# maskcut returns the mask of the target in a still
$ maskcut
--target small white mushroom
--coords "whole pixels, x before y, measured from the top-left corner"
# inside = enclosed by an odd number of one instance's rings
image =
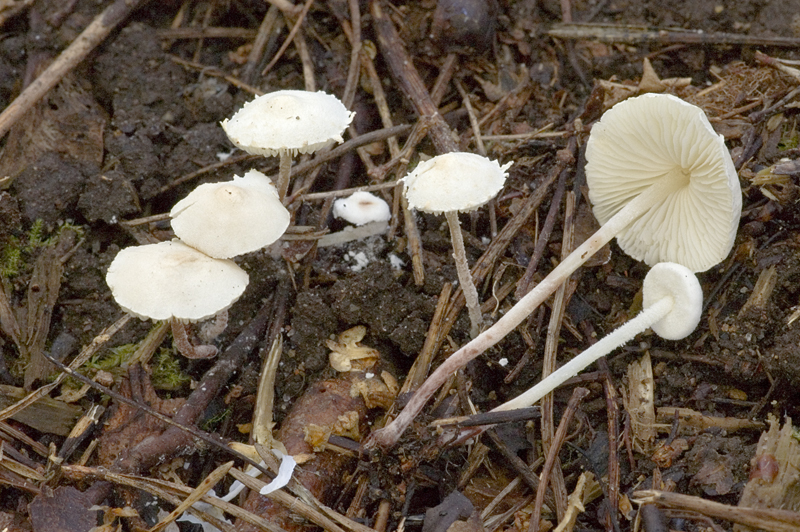
[[[225,259],[260,249],[276,241],[286,230],[290,221],[290,214],[280,201],[276,190],[269,177],[256,170],[250,170],[242,177],[236,176],[229,182],[202,184],[175,205],[170,212],[171,224],[176,235],[185,243],[211,257]]]
[[[437,156],[419,164],[413,171],[403,178],[404,192],[410,208],[426,212],[438,214],[444,213],[449,226],[458,276],[464,295],[471,323],[471,337],[476,337],[480,332],[482,318],[477,291],[473,282],[466,256],[458,213],[473,211],[490,201],[502,188],[507,177],[507,171],[512,162],[502,166],[497,162],[476,154],[460,152],[455,152]]]
[[[190,358],[207,358],[217,353],[214,346],[191,346],[186,335],[185,323],[205,320],[229,308],[243,293],[248,283],[248,274],[232,261],[212,258],[177,240],[126,248],[120,251],[109,266],[106,279],[114,298],[123,310],[141,319],[170,320],[176,345],[183,354]]]
[[[343,141],[342,134],[354,117],[354,113],[348,111],[338,98],[321,91],[311,92],[292,90],[282,90],[259,96],[247,103],[230,119],[223,120],[221,124],[230,139],[236,146],[249,153],[269,156],[280,155],[280,171],[278,183],[279,198],[284,199],[288,190],[292,156],[298,153],[310,153],[334,143]]]
[[[633,319],[616,329],[552,373],[526,392],[491,411],[505,411],[531,406],[553,390],[600,358],[607,355],[629,341],[649,327],[662,338],[669,340],[680,340],[692,333],[699,323],[702,311],[702,289],[696,277],[690,269],[675,263],[658,263],[648,272],[643,284],[643,311]]]
[[[391,211],[388,204],[382,199],[368,192],[362,191],[358,191],[346,198],[337,199],[334,203],[332,212],[334,217],[343,219],[348,222],[358,226],[374,222],[388,222],[391,218]]]

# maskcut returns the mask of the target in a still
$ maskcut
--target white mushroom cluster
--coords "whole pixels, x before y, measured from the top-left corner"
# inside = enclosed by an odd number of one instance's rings
[[[126,248],[119,252],[107,270],[106,280],[117,303],[126,311],[142,319],[167,320],[171,322],[176,348],[188,358],[207,358],[216,355],[216,348],[209,345],[194,346],[189,340],[185,324],[215,317],[223,321],[227,319],[227,310],[243,293],[249,281],[248,273],[229,259],[264,247],[276,241],[288,227],[291,216],[278,198],[277,191],[269,178],[261,172],[250,170],[243,177],[236,176],[229,182],[201,185],[174,206],[170,213],[176,240]]]

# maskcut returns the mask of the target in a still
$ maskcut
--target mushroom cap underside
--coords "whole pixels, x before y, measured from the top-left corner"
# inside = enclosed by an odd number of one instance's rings
[[[142,319],[166,320],[173,318],[183,321],[198,321],[209,318],[230,307],[243,293],[248,283],[248,274],[232,261],[211,258],[179,241],[175,240],[126,248],[120,251],[110,265],[106,276],[106,280],[117,303],[127,312]]]
[[[671,95],[647,94],[620,102],[604,114],[600,121],[593,126],[586,150],[586,176],[595,215],[602,225],[634,198],[663,177],[686,182],[617,235],[618,244],[629,255],[650,265],[665,261],[677,262],[695,271],[704,271],[717,264],[729,253],[733,245],[741,213],[742,198],[738,177],[723,137],[715,132],[702,109]]]
[[[458,211],[462,212],[475,210],[488,202],[501,190],[507,177],[507,169],[511,166],[510,162],[502,166],[497,162],[476,154],[464,152],[453,152],[437,156],[421,163],[403,179],[404,193],[411,208],[425,212],[438,213]]]
[[[282,90],[262,95],[248,102],[229,119],[223,120],[221,124],[230,139],[236,146],[249,153],[270,156],[277,155],[282,151],[293,153],[311,153],[330,144],[343,141],[342,134],[352,120],[355,114],[347,110],[340,100],[334,96],[321,91],[313,92],[294,90]]]

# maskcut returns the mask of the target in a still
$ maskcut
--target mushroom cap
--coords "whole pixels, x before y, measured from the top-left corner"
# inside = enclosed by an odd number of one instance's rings
[[[664,339],[671,340],[681,340],[693,332],[699,323],[702,312],[703,293],[699,281],[692,271],[686,267],[676,263],[665,262],[654,265],[646,276],[643,285],[643,307],[647,308],[662,298],[669,297],[673,298],[673,305],[671,311],[663,318],[651,326],[654,332]]]
[[[464,152],[452,152],[434,157],[421,163],[411,172],[402,179],[404,183],[404,193],[411,208],[430,213],[438,213],[458,211],[462,212],[475,210],[485,204],[501,190],[508,175],[506,170],[511,166],[511,162],[502,166],[497,162],[476,154]]]
[[[256,170],[250,170],[242,177],[234,176],[233,181],[200,185],[170,210],[171,224],[175,233],[183,242],[213,258],[227,258],[257,250],[274,242],[284,233],[290,223],[290,214],[280,201],[276,190],[269,177]]]
[[[232,261],[212,258],[177,240],[126,248],[120,251],[110,265],[105,278],[117,303],[127,312],[142,319],[166,320],[173,318],[183,321],[198,321],[209,318],[231,306],[243,293],[248,283],[248,274]]]
[[[311,153],[330,144],[343,141],[342,133],[349,125],[355,114],[347,110],[340,100],[334,96],[321,91],[313,92],[294,90],[281,90],[259,96],[247,103],[229,119],[222,120],[221,124],[229,138],[236,146],[249,153],[270,156],[278,155],[282,150],[293,153]]]
[[[650,265],[665,261],[678,262],[696,272],[708,270],[726,257],[732,248],[740,218],[742,202],[739,180],[723,137],[715,132],[702,109],[673,96],[664,94],[647,94],[617,103],[593,126],[586,150],[586,174],[590,198],[596,218],[603,224],[634,198],[664,175],[687,182],[617,235],[618,244],[627,254]]]
[[[368,192],[362,191],[358,191],[346,198],[337,199],[333,205],[333,216],[344,220],[358,226],[373,222],[385,222],[391,219],[391,211],[388,204],[382,199]]]

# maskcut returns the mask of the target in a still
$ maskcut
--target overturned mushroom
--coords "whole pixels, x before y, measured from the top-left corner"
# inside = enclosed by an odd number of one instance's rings
[[[193,346],[189,341],[185,323],[204,320],[226,311],[243,293],[248,283],[248,274],[232,261],[212,258],[177,240],[133,247],[121,250],[113,260],[106,275],[106,280],[117,303],[127,312],[142,319],[167,320],[171,323],[175,344],[179,351],[189,358],[210,358],[218,351],[213,345]]]
[[[249,153],[269,156],[280,155],[280,170],[277,188],[282,201],[288,191],[292,156],[298,153],[310,153],[334,143],[343,141],[342,134],[355,116],[335,96],[322,92],[310,92],[294,90],[280,90],[260,96],[245,104],[231,119],[223,120],[221,124],[230,139],[236,146]]]

